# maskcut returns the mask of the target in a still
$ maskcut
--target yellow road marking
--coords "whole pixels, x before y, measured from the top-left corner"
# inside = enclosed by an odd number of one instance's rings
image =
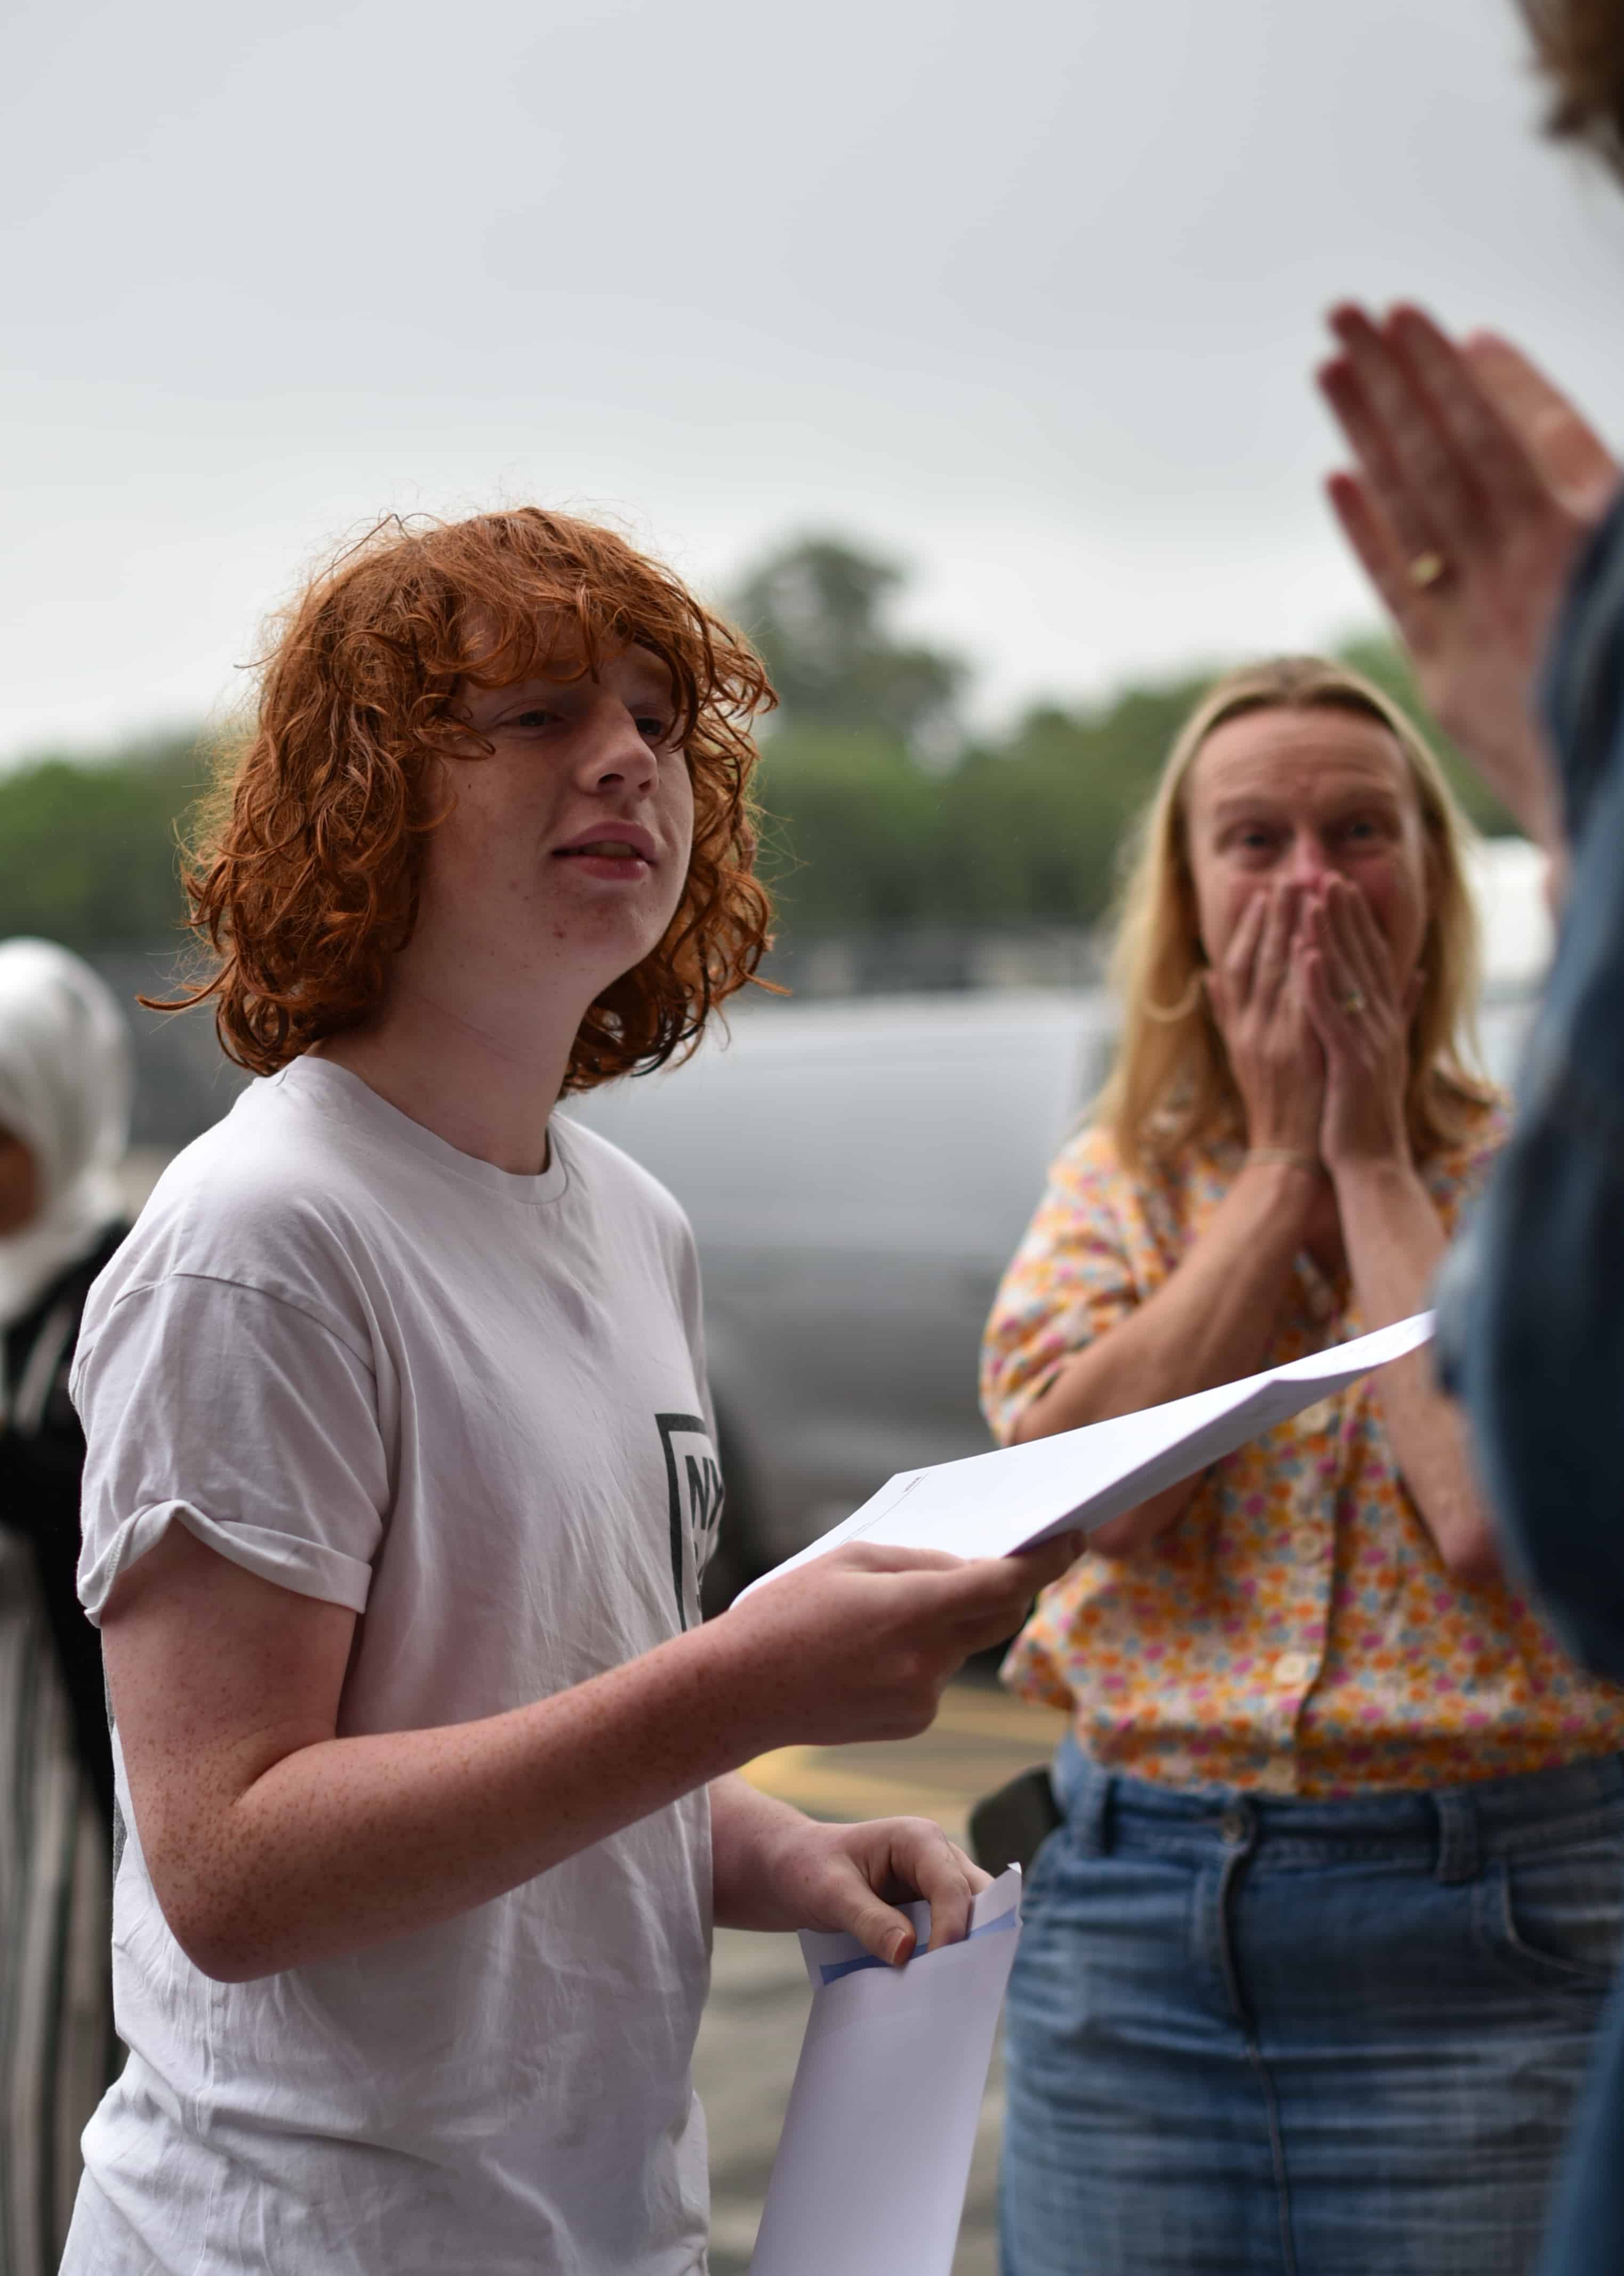
[[[946,1693],[932,1731],[970,1734],[1021,1742],[1055,1745],[1063,1733],[1066,1718],[1063,1712],[1040,1704],[992,1694],[976,1695],[967,1688]]]
[[[860,1767],[845,1749],[801,1745],[776,1750],[747,1764],[741,1774],[759,1789],[829,1817],[854,1819],[876,1816],[921,1815],[933,1817],[955,1837],[962,1837],[967,1811],[981,1794],[1028,1764],[1043,1759],[1059,1741],[1066,1721],[1060,1712],[964,1686],[947,1692],[931,1730],[912,1741],[862,1747]],[[1008,1757],[1007,1771],[986,1753],[989,1741]]]

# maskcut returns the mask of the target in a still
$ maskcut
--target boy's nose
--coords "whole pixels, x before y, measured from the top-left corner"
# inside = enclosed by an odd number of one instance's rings
[[[604,788],[618,780],[645,789],[657,773],[657,758],[634,720],[622,705],[606,706],[594,715],[579,763],[579,778],[587,787]]]

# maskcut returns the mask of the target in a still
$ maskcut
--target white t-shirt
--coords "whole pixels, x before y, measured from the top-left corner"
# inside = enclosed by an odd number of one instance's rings
[[[247,1092],[226,1119],[178,1157],[89,1301],[73,1383],[87,1438],[80,1597],[95,1620],[116,1579],[177,1520],[230,1559],[290,1589],[362,1613],[339,1710],[340,1735],[440,1726],[505,1711],[629,1660],[696,1621],[698,1574],[719,1514],[720,1486],[704,1391],[697,1268],[687,1221],[664,1190],[597,1134],[556,1119],[547,1173],[512,1176],[452,1149],[331,1063],[303,1058]],[[211,1982],[186,1961],[154,1898],[120,1759],[117,1794],[128,1834],[114,1890],[114,1999],[130,2061],[86,2131],[86,2172],[64,2268],[73,2276],[671,2276],[704,2267],[708,2206],[705,2135],[688,2068],[709,1974],[710,1868],[708,1801],[699,1792],[440,1928],[241,1985]]]

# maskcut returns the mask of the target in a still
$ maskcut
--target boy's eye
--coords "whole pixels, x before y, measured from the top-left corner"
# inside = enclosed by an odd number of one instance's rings
[[[555,722],[558,715],[543,709],[531,709],[514,716],[509,724],[520,727],[532,728],[543,727]]]

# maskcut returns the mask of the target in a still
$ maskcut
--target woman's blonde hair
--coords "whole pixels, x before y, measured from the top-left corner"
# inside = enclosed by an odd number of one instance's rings
[[[1119,1052],[1092,1118],[1110,1127],[1123,1161],[1141,1168],[1188,1147],[1245,1137],[1244,1117],[1223,1042],[1208,1005],[1188,837],[1188,792],[1194,762],[1214,730],[1229,720],[1261,710],[1331,709],[1373,718],[1393,736],[1406,759],[1425,833],[1430,909],[1421,956],[1422,990],[1412,1023],[1407,1114],[1411,1145],[1418,1160],[1467,1136],[1495,1095],[1466,1065],[1478,979],[1477,924],[1462,861],[1470,831],[1427,743],[1400,709],[1370,681],[1345,665],[1314,656],[1286,656],[1233,670],[1210,687],[1180,730],[1129,847],[1112,973],[1125,1013]]]

